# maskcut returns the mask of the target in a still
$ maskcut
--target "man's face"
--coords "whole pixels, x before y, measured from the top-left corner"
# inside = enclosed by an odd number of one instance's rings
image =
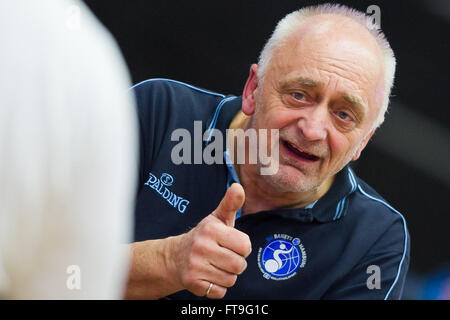
[[[305,192],[317,188],[328,178],[336,174],[352,159],[356,160],[373,132],[371,129],[381,107],[383,96],[383,85],[382,58],[374,39],[360,34],[330,37],[327,33],[311,34],[306,32],[275,51],[263,82],[258,85],[254,91],[255,107],[254,113],[250,121],[250,127],[256,128],[279,129],[279,170],[275,175],[264,176],[264,179],[279,190],[289,192]]]

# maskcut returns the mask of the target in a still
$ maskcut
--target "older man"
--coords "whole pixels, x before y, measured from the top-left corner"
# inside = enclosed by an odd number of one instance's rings
[[[395,59],[387,41],[362,13],[340,6],[323,5],[303,9],[286,16],[279,24],[261,54],[258,64],[252,65],[242,97],[226,96],[171,80],[155,79],[145,81],[135,86],[141,127],[141,166],[139,192],[137,202],[132,264],[127,291],[127,298],[157,298],[169,296],[175,299],[199,297],[241,299],[400,299],[409,261],[409,238],[404,218],[364,182],[355,176],[347,163],[357,159],[378,126],[382,123],[394,77]],[[262,162],[236,161],[239,152],[244,152],[248,161],[250,148],[236,148],[224,153],[225,163],[211,163],[200,162],[176,164],[173,157],[180,136],[172,134],[181,127],[184,132],[203,135],[204,146],[195,139],[186,143],[195,150],[206,150],[211,142],[211,130],[226,135],[228,129],[256,130],[260,136],[263,129],[277,132],[277,140],[267,146],[272,152],[271,164],[278,169],[269,174],[261,174]],[[190,152],[183,148],[182,157],[190,157]]]

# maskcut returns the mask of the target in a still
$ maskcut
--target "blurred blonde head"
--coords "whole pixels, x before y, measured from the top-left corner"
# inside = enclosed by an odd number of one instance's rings
[[[8,298],[104,299],[120,297],[126,274],[127,256],[120,248],[120,244],[131,240],[132,220],[137,145],[133,101],[126,91],[130,84],[128,73],[118,49],[112,38],[81,2],[56,0],[40,2],[28,1],[1,1],[0,6],[0,39],[2,46],[0,53],[0,184],[0,296]],[[67,269],[71,265],[79,266],[82,274],[81,290],[71,290],[66,287]],[[73,29],[68,23],[73,14],[78,14],[79,25]]]

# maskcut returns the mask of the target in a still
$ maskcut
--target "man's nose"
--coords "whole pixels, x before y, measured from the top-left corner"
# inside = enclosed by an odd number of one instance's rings
[[[307,140],[312,141],[318,141],[326,139],[327,133],[328,111],[326,105],[317,105],[307,108],[303,109],[302,116],[298,120],[297,125],[302,134]]]

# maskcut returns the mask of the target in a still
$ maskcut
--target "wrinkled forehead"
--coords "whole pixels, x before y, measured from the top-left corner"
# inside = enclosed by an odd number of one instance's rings
[[[297,29],[287,36],[280,46],[275,50],[273,59],[275,63],[280,63],[277,58],[285,62],[301,63],[308,64],[308,60],[318,60],[322,59],[322,63],[338,64],[340,62],[356,69],[360,69],[361,73],[372,73],[377,76],[382,72],[383,66],[383,55],[379,46],[376,40],[365,27],[349,18],[326,14],[307,18]]]

